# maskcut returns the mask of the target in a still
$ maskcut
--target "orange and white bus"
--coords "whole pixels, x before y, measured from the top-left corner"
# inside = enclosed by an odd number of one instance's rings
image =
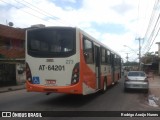
[[[48,94],[54,92],[61,93],[76,94],[80,94],[85,95],[97,92],[98,91],[106,91],[107,87],[116,82],[121,78],[121,57],[115,52],[99,42],[85,32],[78,28],[70,27],[45,27],[41,28],[28,29],[26,32],[26,80],[27,78],[26,84],[26,88],[28,92],[43,92]]]

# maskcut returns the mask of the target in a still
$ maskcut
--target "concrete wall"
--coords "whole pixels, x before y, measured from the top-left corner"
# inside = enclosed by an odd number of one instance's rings
[[[26,64],[21,63],[17,63],[16,66],[16,78],[17,84],[21,84],[25,83],[26,79],[25,65]]]

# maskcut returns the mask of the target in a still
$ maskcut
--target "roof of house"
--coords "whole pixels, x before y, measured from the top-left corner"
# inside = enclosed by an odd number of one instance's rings
[[[21,40],[25,40],[25,29],[18,28],[14,28],[9,26],[7,26],[0,24],[0,36],[8,38],[18,39]]]

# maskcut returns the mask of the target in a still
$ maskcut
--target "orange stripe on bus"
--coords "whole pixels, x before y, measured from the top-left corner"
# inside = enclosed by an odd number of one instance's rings
[[[78,94],[82,94],[82,89],[80,84],[78,84],[70,86],[57,86],[59,87],[55,86],[47,86],[35,84],[32,84],[27,81],[26,83],[26,87],[28,92],[34,91],[35,92],[42,92],[46,93],[51,92],[63,93]]]
[[[86,64],[83,52],[83,40],[81,32],[80,35],[80,62],[81,60],[80,65],[80,80],[86,84],[88,86],[94,89],[96,89],[96,76],[95,72],[91,70],[87,64]]]

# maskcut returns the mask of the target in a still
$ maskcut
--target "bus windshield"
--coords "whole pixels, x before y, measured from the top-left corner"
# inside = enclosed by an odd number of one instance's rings
[[[75,51],[75,29],[56,29],[52,28],[48,29],[42,28],[44,29],[37,29],[29,30],[27,36],[28,46],[28,54],[34,57],[65,57],[72,55]]]

